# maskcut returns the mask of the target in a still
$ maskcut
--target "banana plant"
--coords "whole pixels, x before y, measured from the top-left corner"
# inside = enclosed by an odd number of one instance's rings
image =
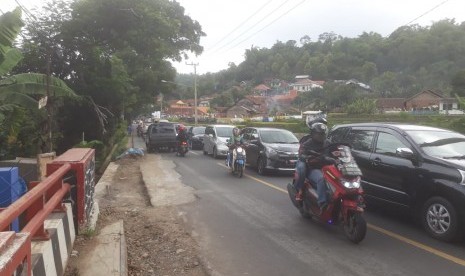
[[[65,97],[77,97],[73,90],[66,85],[65,82],[55,77],[37,73],[27,73],[12,75],[9,72],[21,61],[23,57],[20,51],[12,46],[21,29],[24,24],[21,19],[21,9],[17,7],[14,11],[3,14],[0,18],[0,120],[4,110],[11,108],[11,104],[27,108],[38,108],[38,100],[47,94],[47,90],[52,95],[56,97],[64,96]]]

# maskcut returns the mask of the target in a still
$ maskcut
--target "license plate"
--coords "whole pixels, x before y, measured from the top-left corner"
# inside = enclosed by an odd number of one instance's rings
[[[289,160],[289,162],[288,160],[289,164],[294,164],[298,161],[296,160]]]

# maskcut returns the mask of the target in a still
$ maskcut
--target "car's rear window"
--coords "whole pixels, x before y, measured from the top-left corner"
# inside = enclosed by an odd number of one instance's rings
[[[193,134],[195,135],[199,134],[203,134],[205,133],[205,129],[207,128],[203,127],[194,127],[192,131]]]
[[[158,124],[152,127],[152,133],[168,134],[173,133],[174,135],[175,131],[175,128],[174,130],[173,124]]]
[[[266,143],[275,143],[292,144],[297,143],[299,142],[295,135],[291,132],[286,130],[260,130],[260,136],[263,142]]]
[[[232,135],[232,131],[233,127],[216,127],[216,132],[218,137],[230,137]]]

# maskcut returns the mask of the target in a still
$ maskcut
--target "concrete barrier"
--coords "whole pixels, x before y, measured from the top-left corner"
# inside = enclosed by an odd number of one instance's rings
[[[57,212],[50,214],[48,218],[44,221],[44,226],[50,236],[49,240],[32,242],[32,275],[37,276],[59,276],[63,275],[66,268],[67,262],[72,251],[75,238],[75,230],[73,220],[71,204],[67,203],[65,212]]]

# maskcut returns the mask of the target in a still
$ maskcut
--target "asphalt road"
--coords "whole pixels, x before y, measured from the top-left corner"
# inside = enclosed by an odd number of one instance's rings
[[[446,243],[432,239],[408,217],[399,218],[399,213],[368,210],[364,216],[369,224],[366,238],[358,245],[351,243],[344,235],[339,227],[321,224],[312,220],[302,218],[290,201],[285,187],[292,176],[272,175],[263,177],[257,174],[254,170],[247,168],[243,178],[237,178],[231,175],[224,165],[224,160],[202,155],[202,151],[190,151],[186,157],[176,157],[174,153],[159,153],[166,159],[173,160],[184,184],[195,188],[197,201],[181,207],[187,222],[200,245],[204,256],[215,275],[385,275],[465,275],[465,243]]]

